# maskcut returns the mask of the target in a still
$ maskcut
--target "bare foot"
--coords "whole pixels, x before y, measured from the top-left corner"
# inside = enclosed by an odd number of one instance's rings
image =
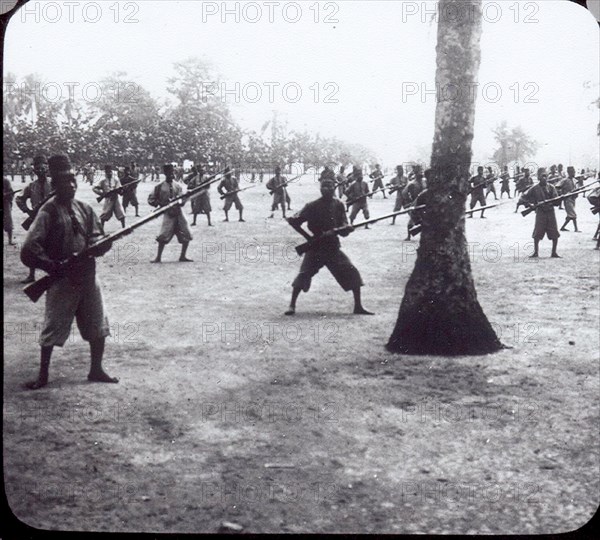
[[[295,307],[291,307],[285,312],[285,316],[286,315],[290,316],[295,315]]]
[[[539,254],[535,253],[530,256],[528,257],[531,258],[538,258],[538,255]]]
[[[24,385],[27,389],[34,390],[42,388],[46,386],[48,382],[47,378],[38,378],[37,380],[33,381],[26,382]]]
[[[161,259],[153,259],[155,260],[151,260],[150,263],[160,263],[162,262]]]
[[[355,308],[353,312],[353,314],[364,315],[374,315],[375,313],[370,312],[365,309],[362,307],[358,308]]]
[[[35,281],[35,278],[31,276],[28,276],[19,283],[26,284],[31,283]]]
[[[245,222],[245,220],[241,218],[240,217],[239,222]]]
[[[193,260],[189,259],[186,257],[180,257],[179,260],[179,262],[193,262]]]
[[[119,382],[118,378],[110,377],[105,371],[94,372],[94,373],[90,372],[88,375],[88,381],[92,382],[113,383],[117,383]]]
[[[553,253],[552,255],[551,253],[551,258],[563,258],[556,253]]]

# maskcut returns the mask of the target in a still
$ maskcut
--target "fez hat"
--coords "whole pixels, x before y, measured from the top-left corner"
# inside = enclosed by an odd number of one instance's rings
[[[165,172],[169,171],[173,171],[174,170],[174,166],[173,163],[165,163],[163,166],[163,171]]]
[[[48,160],[48,164],[51,178],[55,178],[65,174],[71,174],[71,164],[67,155],[52,155]]]
[[[112,165],[108,164],[107,163],[104,167],[105,172],[112,172],[113,168],[112,169]]]
[[[331,169],[327,168],[325,168],[322,172],[320,176],[320,181],[327,179],[335,181],[335,174]]]
[[[572,166],[568,166],[567,168],[567,172],[573,171],[574,174],[576,172],[574,167]]]
[[[542,167],[539,167],[537,171],[537,177],[539,178],[543,175],[547,175],[546,169]]]

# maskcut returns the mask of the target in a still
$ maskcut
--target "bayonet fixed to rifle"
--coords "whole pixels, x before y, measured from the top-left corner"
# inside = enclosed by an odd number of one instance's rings
[[[585,186],[579,188],[566,194],[542,201],[531,206],[521,212],[522,216],[526,216],[533,212],[544,205],[553,203],[561,201],[569,197],[577,194],[587,190],[591,186],[600,180],[595,180],[595,181]]]
[[[196,187],[170,200],[169,205],[173,202],[182,201],[181,206],[186,203],[191,193],[192,194],[197,194],[199,195],[201,191],[205,189],[214,183],[221,180],[225,173],[221,172],[210,176],[211,180],[207,181]],[[162,210],[162,206],[150,212],[154,214]],[[195,197],[195,195],[192,196]]]
[[[141,179],[136,181],[128,183],[112,189],[100,195],[96,198],[97,202],[101,202],[104,199],[113,195],[117,194],[122,194],[125,189],[141,182]]]
[[[99,248],[111,244],[115,241],[129,234],[138,228],[172,209],[183,205],[186,201],[199,195],[200,188],[195,188],[155,211],[143,217],[134,223],[111,234],[104,237],[92,245],[85,248],[80,252],[67,259],[63,264],[64,271],[57,274],[49,274],[24,287],[23,291],[33,302],[37,302],[42,295],[47,290],[57,281],[69,273],[69,268],[74,268],[77,264],[83,262],[86,258],[93,257],[92,253]]]
[[[349,224],[341,227],[337,227],[325,232],[330,234],[326,236],[325,234],[317,237],[311,235],[300,226],[294,224],[288,220],[288,223],[308,241],[294,248],[299,255],[302,255],[308,251],[317,247],[326,238],[332,234],[336,235],[346,231],[352,231],[360,227],[369,225],[377,222],[395,217],[409,212],[415,210],[425,208],[425,205],[419,205],[419,206],[412,208],[394,212],[386,215],[375,218],[373,218],[351,225]]]

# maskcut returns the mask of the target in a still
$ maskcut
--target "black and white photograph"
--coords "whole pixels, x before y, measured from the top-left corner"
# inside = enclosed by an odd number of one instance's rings
[[[356,534],[531,535],[573,532],[592,538],[590,522],[600,506],[600,0],[301,0],[297,1],[109,0],[1,0],[3,57],[3,513],[2,538],[36,537],[41,531],[169,534]]]

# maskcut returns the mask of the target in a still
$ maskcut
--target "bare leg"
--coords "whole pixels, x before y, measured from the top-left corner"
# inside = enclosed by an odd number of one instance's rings
[[[46,386],[48,381],[50,360],[52,355],[53,347],[49,346],[50,347],[41,347],[40,360],[40,368],[38,378],[37,380],[25,383],[25,386],[29,389],[35,390]]]
[[[534,239],[534,251],[530,258],[537,258],[539,255],[539,244],[540,240],[538,239]]]
[[[28,283],[31,283],[35,281],[35,268],[31,267],[30,269],[29,267],[29,273],[27,277],[23,280],[20,282],[24,284]]]
[[[161,260],[165,245],[164,243],[160,242],[158,242],[158,247],[157,254],[155,259],[150,262],[152,263],[161,263]]]
[[[243,218],[243,209],[240,209],[239,212],[239,221],[241,222],[245,222],[245,220]]]
[[[206,212],[206,214],[208,222],[208,226],[213,226],[211,222],[210,212]]]
[[[361,299],[361,289],[362,288],[358,287],[352,290],[354,297],[354,308],[353,313],[355,314],[370,315],[374,315],[374,313],[368,311],[362,306]]]
[[[102,369],[102,362],[105,343],[105,337],[90,341],[91,364],[88,376],[88,380],[92,382],[115,383],[119,382],[117,378],[111,377]]]
[[[294,287],[292,293],[292,295],[289,308],[285,313],[285,315],[293,315],[295,314],[296,306],[296,302],[301,290],[300,288]]]
[[[561,258],[557,253],[557,247],[558,239],[554,239],[553,241],[552,239],[552,250],[551,257],[554,258]]]
[[[179,260],[181,262],[193,262],[192,260],[187,258],[186,255],[187,250],[189,245],[189,242],[183,242],[182,245],[181,252]]]

